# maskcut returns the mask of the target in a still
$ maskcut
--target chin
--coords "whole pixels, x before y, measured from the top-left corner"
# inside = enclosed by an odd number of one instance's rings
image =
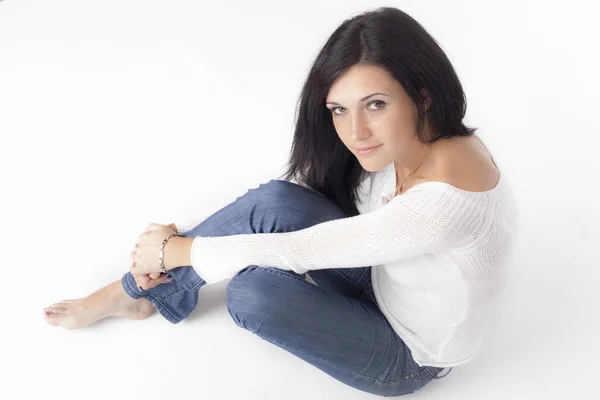
[[[391,161],[387,163],[381,160],[367,159],[369,160],[363,160],[362,161],[360,157],[358,157],[359,163],[361,164],[362,168],[368,172],[377,172],[385,168]]]

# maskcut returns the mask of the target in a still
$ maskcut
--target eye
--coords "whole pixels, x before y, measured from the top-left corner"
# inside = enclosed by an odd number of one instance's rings
[[[379,104],[381,105],[373,109],[374,110],[378,110],[382,109],[385,105],[385,102],[379,100],[375,100],[369,104],[369,106],[375,104]]]
[[[385,101],[376,100],[369,103],[369,106],[375,104],[379,105],[374,108],[371,108],[371,110],[378,110],[382,109],[385,105]],[[334,107],[330,109],[331,113],[335,115],[342,115],[343,111],[335,111],[338,110],[346,110],[342,107]]]
[[[336,112],[337,109],[343,109],[343,107],[333,107],[332,109],[331,107],[331,112],[336,115],[341,115],[341,114]]]

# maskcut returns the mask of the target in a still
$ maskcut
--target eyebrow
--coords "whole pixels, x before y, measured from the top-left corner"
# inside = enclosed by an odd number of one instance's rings
[[[390,97],[392,97],[388,95],[383,93],[378,92],[369,95],[361,99],[360,102],[363,102],[373,96],[377,95],[381,95]],[[338,105],[338,106],[342,104],[340,104],[335,102],[333,102],[330,101],[325,103],[327,106],[327,104]]]

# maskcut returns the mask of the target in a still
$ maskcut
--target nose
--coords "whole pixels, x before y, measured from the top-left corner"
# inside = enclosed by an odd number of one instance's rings
[[[351,127],[352,131],[352,138],[357,141],[359,141],[369,136],[370,132],[364,117],[361,112],[356,112],[352,117]]]

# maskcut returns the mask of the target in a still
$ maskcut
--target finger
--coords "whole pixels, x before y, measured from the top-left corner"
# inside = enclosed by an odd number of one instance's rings
[[[142,258],[138,255],[136,260],[133,261],[130,266],[130,270],[132,274],[134,277],[138,277],[149,274],[144,270],[143,266],[144,267]]]
[[[159,272],[155,272],[157,273],[153,273],[149,274],[149,276],[151,279],[155,279],[159,278],[162,274]]]
[[[164,283],[167,278],[167,274],[162,274],[162,276],[156,279],[150,279],[143,285],[144,290],[147,290],[155,287],[163,283]]]
[[[146,275],[142,275],[144,276],[141,276],[136,279],[136,283],[138,286],[139,287],[145,290],[146,288],[147,290],[147,285],[150,280],[150,278]]]
[[[143,271],[142,273],[141,270],[137,267],[133,266],[130,268],[130,272],[135,280],[136,280],[140,277],[146,275]]]
[[[146,284],[147,280],[147,277],[141,276],[135,278],[136,285],[141,289],[145,289]]]
[[[155,223],[151,223],[147,226],[146,231],[149,232],[147,231],[152,231],[156,230],[160,228],[160,225]]]
[[[130,267],[130,272],[133,276],[135,280],[136,279],[145,276],[149,278],[149,273],[145,271],[142,265],[138,264],[137,264]]]

